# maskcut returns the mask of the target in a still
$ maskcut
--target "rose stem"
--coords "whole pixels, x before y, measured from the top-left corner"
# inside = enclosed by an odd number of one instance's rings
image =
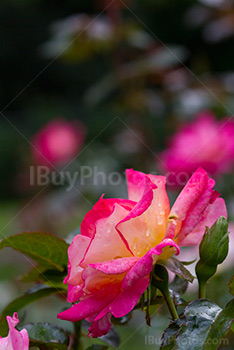
[[[206,282],[200,281],[199,286],[199,299],[205,299],[206,297]]]
[[[165,288],[162,292],[167,305],[173,319],[174,320],[178,319],[179,317],[177,311],[177,310],[173,301],[171,297],[168,288],[166,291]]]

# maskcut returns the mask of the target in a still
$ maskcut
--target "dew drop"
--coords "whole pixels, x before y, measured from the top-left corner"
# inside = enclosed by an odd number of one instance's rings
[[[151,232],[150,231],[148,228],[146,232],[146,237],[149,237]]]

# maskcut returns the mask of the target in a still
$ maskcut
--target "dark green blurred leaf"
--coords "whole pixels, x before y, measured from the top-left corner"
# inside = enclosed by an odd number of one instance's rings
[[[234,275],[233,275],[229,283],[229,289],[231,294],[234,295]]]
[[[223,337],[229,330],[233,322],[234,318],[234,300],[233,298],[226,306],[224,310],[220,313],[215,321],[212,325],[207,337],[206,340],[203,350],[216,350],[221,341]]]
[[[234,323],[232,323],[231,327],[230,327],[233,333],[234,333]]]
[[[192,275],[184,266],[180,261],[173,257],[170,258],[166,260],[158,260],[157,263],[158,264],[165,266],[167,269],[179,276],[190,282],[193,282],[194,278]]]
[[[104,350],[108,349],[108,347],[104,345],[92,344],[94,345],[92,345],[85,350]]]
[[[27,273],[23,276],[22,275],[21,281],[26,283],[31,282],[40,281],[40,277],[41,273],[44,273],[48,268],[48,267],[43,265],[39,265],[33,268]]]
[[[14,300],[6,306],[2,312],[1,316],[3,316],[3,317],[8,315],[12,316],[14,312],[18,311],[29,304],[30,304],[38,300],[55,294],[62,293],[63,291],[56,288],[52,288],[46,287],[42,285],[39,285],[31,289],[26,293],[22,296]]]
[[[3,264],[1,265],[0,274],[0,281],[3,281],[8,280],[15,279],[19,273],[18,268],[18,266],[12,264],[8,264],[8,265]]]
[[[47,285],[51,287],[53,287],[66,290],[67,288],[63,281],[67,274],[66,268],[64,272],[56,270],[51,270],[46,266],[40,265],[34,268],[22,277],[21,280],[23,282],[42,282]]]
[[[40,274],[39,277],[43,282],[49,286],[58,288],[66,290],[67,288],[67,287],[63,282],[63,281],[67,274],[67,271],[63,272],[56,270],[46,270],[46,271]]]
[[[56,344],[52,342],[45,343],[43,342],[38,341],[30,340],[30,349],[50,350],[66,350],[68,349],[67,345],[63,344]]]
[[[8,335],[9,327],[8,329],[8,324],[6,320],[6,317],[2,317],[4,316],[0,317],[0,336],[5,337]]]
[[[24,326],[22,328],[26,329],[28,332],[29,337],[30,341],[30,346],[37,346],[41,349],[46,350],[59,349],[63,350],[67,350],[67,346],[69,342],[69,338],[66,332],[61,328],[57,326],[49,324],[50,323],[34,323],[36,324],[31,323]]]
[[[47,267],[53,269],[57,269],[63,271],[67,264],[67,252],[68,244],[63,240],[57,237],[47,233],[39,232],[31,232],[27,233],[23,233],[11,236],[11,237],[3,239],[0,243],[0,250],[6,247],[11,247],[19,252],[24,254],[38,262],[39,264]]]

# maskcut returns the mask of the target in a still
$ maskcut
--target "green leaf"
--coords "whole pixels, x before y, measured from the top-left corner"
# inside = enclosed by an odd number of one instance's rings
[[[234,334],[234,324],[233,322],[230,328]]]
[[[19,275],[20,267],[21,266],[16,265],[11,259],[11,263],[5,263],[1,262],[0,275],[0,284],[2,281],[6,281],[13,280]]]
[[[161,350],[172,350],[175,345],[176,337],[178,336],[180,329],[180,328],[185,322],[185,318],[181,318],[179,319],[178,319],[173,322],[171,322],[164,332],[162,336],[162,343],[160,349]]]
[[[8,324],[6,320],[6,317],[2,317],[4,316],[0,317],[0,336],[5,337],[8,335],[9,329]]]
[[[26,329],[28,332],[29,337],[30,341],[30,346],[38,346],[40,349],[47,350],[57,349],[66,350],[69,342],[69,338],[66,332],[61,328],[57,326],[49,324],[50,323],[34,323],[36,324],[31,323],[24,326],[20,329]]]
[[[197,259],[195,259],[191,261],[186,262],[188,261],[181,261],[182,264],[186,266],[192,265]]]
[[[231,326],[234,319],[234,300],[233,298],[226,306],[224,310],[220,313],[215,321],[212,325],[207,337],[206,340],[203,350],[216,350],[221,341],[223,337],[229,330]]]
[[[183,263],[182,263],[174,257],[172,257],[166,260],[158,260],[157,263],[158,264],[165,266],[166,268],[174,273],[179,276],[192,283],[194,279],[194,278],[190,272],[184,267]]]
[[[174,279],[170,285],[169,286],[170,289],[179,296],[183,295],[186,291],[188,286],[188,281],[181,277],[177,275],[176,275]]]
[[[214,321],[222,309],[214,303],[208,300],[202,299],[204,300],[196,300],[189,304],[185,309],[184,314],[186,321],[181,327],[178,335],[175,342],[177,347],[175,348],[178,350],[202,350],[205,341],[211,326]]]
[[[67,264],[67,252],[68,244],[63,240],[57,237],[47,233],[39,232],[35,232],[25,233],[14,235],[4,239],[0,243],[0,250],[6,247],[10,247],[37,261],[40,265],[47,266],[48,269],[55,269],[63,271]]]
[[[14,312],[18,311],[29,304],[30,304],[38,300],[51,295],[61,293],[65,291],[61,290],[60,290],[56,288],[52,288],[46,287],[42,285],[37,285],[37,286],[31,289],[26,293],[22,296],[14,300],[6,306],[2,312],[1,316],[4,317],[8,315],[12,316]]]
[[[68,346],[64,344],[56,344],[52,342],[45,343],[43,342],[38,341],[30,340],[30,350],[32,349],[49,350],[67,350],[68,348]]]
[[[230,280],[229,285],[229,290],[232,295],[234,295],[234,274]]]
[[[67,286],[63,283],[63,281],[67,274],[67,271],[62,272],[57,270],[46,270],[46,271],[39,275],[40,281],[41,279],[44,283],[45,284],[49,286],[58,288],[62,289],[67,290]]]
[[[171,284],[169,286],[170,293],[174,303],[176,306],[181,305],[185,306],[188,305],[188,302],[181,298],[181,295],[183,295],[187,289],[188,285],[188,281],[177,275],[175,275],[175,277]]]
[[[41,280],[40,275],[44,273],[48,268],[48,267],[43,265],[39,265],[35,267],[34,267],[28,272],[24,275],[22,277],[20,280],[25,283],[33,282],[37,282]]]
[[[208,300],[202,299],[204,300],[196,300],[192,302],[185,308],[184,313],[178,320],[171,322],[169,326],[165,331],[162,338],[162,344],[159,350],[202,350],[208,334],[210,330],[212,325],[222,310],[219,306],[212,302]]]
[[[104,350],[108,349],[108,347],[104,345],[103,345],[94,344],[90,346],[85,350]]]
[[[67,286],[63,283],[63,281],[67,274],[67,268],[63,271],[53,270],[47,268],[49,267],[41,265],[38,265],[38,266],[34,268],[22,277],[21,280],[23,282],[42,282],[47,285],[51,287],[67,290]]]

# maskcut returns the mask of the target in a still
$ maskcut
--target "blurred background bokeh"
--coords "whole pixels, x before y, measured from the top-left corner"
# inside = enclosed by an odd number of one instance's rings
[[[185,182],[198,166],[203,166],[217,181],[217,189],[226,200],[231,226],[234,219],[234,121],[232,117],[234,112],[234,4],[232,0],[194,0],[174,2],[167,0],[92,0],[86,1],[2,0],[0,7],[0,224],[1,238],[24,231],[43,231],[52,233],[69,240],[77,233],[83,216],[103,193],[108,197],[127,196],[124,172],[127,168],[168,176],[168,191],[172,202]],[[16,280],[30,266],[30,262],[18,254],[7,249],[0,254],[0,308],[28,287]],[[145,329],[144,315],[140,314],[131,320],[129,326],[121,328],[123,342],[122,349],[153,348],[145,343],[145,334],[159,334],[168,324],[169,318],[162,307],[153,319],[153,329]],[[225,266],[217,277],[212,280],[208,289],[208,298],[214,298],[222,307],[229,299],[227,283],[233,273],[233,252],[234,242],[231,231],[231,252]],[[22,312],[26,320],[59,322],[63,327],[70,327],[66,323],[56,320],[53,310],[60,311],[61,306],[54,297]]]

